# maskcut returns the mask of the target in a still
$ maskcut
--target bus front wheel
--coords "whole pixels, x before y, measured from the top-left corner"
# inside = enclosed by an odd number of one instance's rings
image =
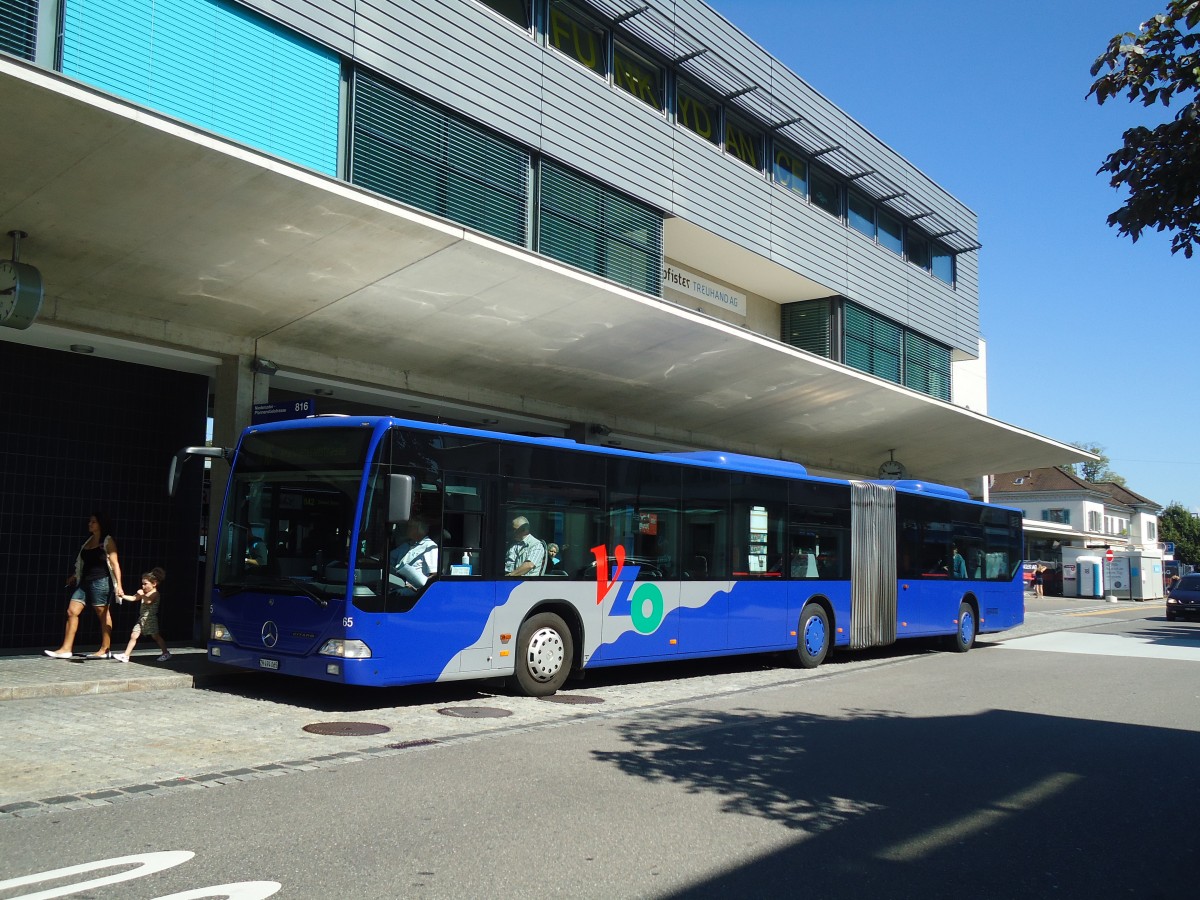
[[[832,636],[829,615],[825,608],[818,603],[809,603],[803,609],[800,616],[796,650],[788,654],[790,664],[802,668],[816,668],[827,658],[832,640]]]
[[[524,622],[518,632],[517,653],[513,682],[517,691],[525,696],[540,697],[553,695],[564,683],[570,671],[573,658],[573,639],[569,629],[560,617],[552,613],[541,613],[531,617]]]
[[[963,653],[967,652],[973,647],[977,632],[977,622],[974,607],[966,601],[961,601],[957,619],[957,627],[955,633],[948,638],[949,648],[955,652]]]

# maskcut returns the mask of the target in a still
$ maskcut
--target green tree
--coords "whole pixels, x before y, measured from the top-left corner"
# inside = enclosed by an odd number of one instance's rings
[[[1097,172],[1109,174],[1112,187],[1128,189],[1126,203],[1107,217],[1108,224],[1136,242],[1146,228],[1173,232],[1171,253],[1182,251],[1190,259],[1194,244],[1200,244],[1200,32],[1200,0],[1169,0],[1166,10],[1141,25],[1138,33],[1116,34],[1091,68],[1092,77],[1107,69],[1107,73],[1095,79],[1086,97],[1095,97],[1099,105],[1122,94],[1148,108],[1158,103],[1169,108],[1174,100],[1183,105],[1172,120],[1153,127],[1137,126],[1124,131],[1122,148],[1110,154]]]
[[[1195,565],[1200,563],[1200,518],[1190,512],[1180,502],[1171,502],[1159,517],[1159,541],[1170,541],[1176,544],[1175,559]]]
[[[1075,475],[1091,483],[1109,482],[1126,487],[1126,478],[1110,470],[1110,460],[1104,451],[1103,446],[1093,443],[1073,442],[1072,445],[1100,457],[1095,461],[1087,461],[1074,464],[1070,467]]]

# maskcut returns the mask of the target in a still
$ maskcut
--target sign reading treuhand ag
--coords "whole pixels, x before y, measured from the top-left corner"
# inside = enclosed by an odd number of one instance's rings
[[[668,265],[663,267],[662,284],[664,290],[682,294],[725,309],[742,316],[746,316],[746,296],[740,293],[707,280],[689,271],[675,266]]]

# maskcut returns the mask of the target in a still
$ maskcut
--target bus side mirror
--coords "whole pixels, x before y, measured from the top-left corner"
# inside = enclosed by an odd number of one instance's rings
[[[389,478],[389,494],[388,523],[407,521],[411,516],[413,493],[413,477],[409,475],[391,474]]]
[[[177,452],[171,462],[168,477],[168,495],[173,498],[176,492],[181,472],[182,464],[193,456],[199,456],[229,460],[233,458],[233,450],[229,448],[204,446],[206,447],[186,447]]]

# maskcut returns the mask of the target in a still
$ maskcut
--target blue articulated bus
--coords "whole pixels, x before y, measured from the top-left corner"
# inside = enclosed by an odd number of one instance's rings
[[[223,664],[349,684],[382,686],[501,677],[526,696],[552,695],[572,672],[605,666],[734,654],[776,653],[795,666],[816,667],[835,648],[866,648],[910,637],[943,636],[948,649],[967,652],[978,633],[1005,630],[1023,622],[1021,512],[970,500],[962,490],[915,481],[847,481],[810,476],[800,464],[715,452],[649,454],[383,417],[317,417],[250,427],[235,450],[187,448],[178,455],[224,455],[232,465],[214,554],[209,659]]]

